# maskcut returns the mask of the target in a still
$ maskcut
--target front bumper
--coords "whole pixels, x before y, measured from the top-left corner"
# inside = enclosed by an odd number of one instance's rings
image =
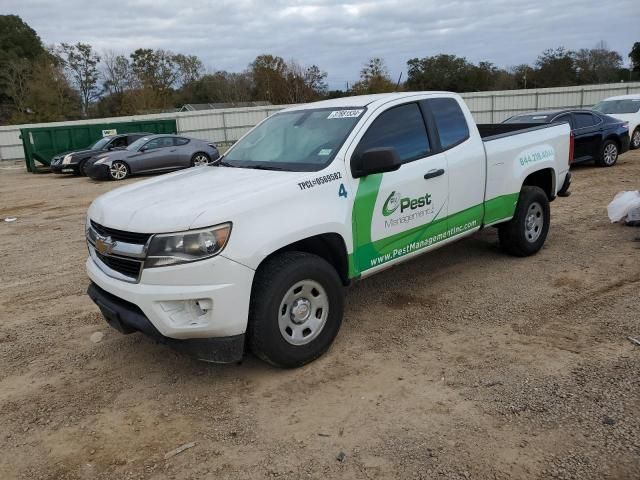
[[[162,336],[180,340],[197,338],[228,337],[245,333],[248,319],[250,294],[254,270],[219,255],[210,259],[186,264],[143,269],[138,283],[130,283],[107,275],[97,261],[90,257],[86,261],[87,274],[92,282],[108,293],[137,307]]]
[[[105,164],[90,164],[85,167],[85,171],[88,177],[99,180],[104,179],[109,179],[110,177],[109,170],[109,166]]]
[[[244,334],[225,337],[185,339],[181,340],[170,338],[161,334],[139,308],[135,305],[110,294],[91,282],[87,292],[90,297],[98,306],[108,324],[125,335],[138,331],[178,351],[189,355],[203,361],[218,363],[227,363],[240,361],[243,357],[245,338]]]
[[[53,163],[50,165],[50,169],[53,173],[60,174],[70,174],[79,175],[79,169],[77,164],[71,164]]]

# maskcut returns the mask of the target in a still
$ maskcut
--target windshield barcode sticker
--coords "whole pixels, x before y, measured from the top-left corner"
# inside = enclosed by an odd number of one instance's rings
[[[342,110],[332,111],[327,118],[329,119],[333,119],[354,118],[360,116],[364,110],[362,109],[355,110]]]

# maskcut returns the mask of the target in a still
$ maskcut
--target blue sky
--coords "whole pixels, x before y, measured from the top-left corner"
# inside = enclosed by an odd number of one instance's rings
[[[106,49],[126,53],[138,47],[163,48],[182,53],[199,55],[209,70],[241,71],[260,53],[271,53],[309,65],[315,63],[328,72],[330,88],[343,88],[346,82],[354,82],[364,61],[373,55],[384,58],[394,79],[404,71],[409,58],[449,52],[475,61],[488,60],[502,67],[532,62],[543,49],[562,45],[570,49],[594,47],[601,39],[624,56],[625,61],[634,41],[640,41],[640,0],[571,0],[561,1],[539,0],[495,0],[473,1],[391,0],[342,2],[333,0],[298,1],[288,0],[259,1],[247,0],[190,1],[140,0],[97,2],[73,0],[3,0],[0,13],[19,15],[36,30],[46,44],[80,41],[90,43],[100,51]]]

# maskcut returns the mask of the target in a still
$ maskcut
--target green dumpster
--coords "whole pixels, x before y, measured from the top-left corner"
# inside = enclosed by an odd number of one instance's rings
[[[125,133],[141,132],[174,134],[178,132],[175,118],[170,120],[149,120],[122,122],[87,124],[78,124],[50,127],[25,128],[20,130],[27,170],[32,173],[47,171],[53,157],[58,154],[68,151],[83,149],[87,147],[104,136]]]

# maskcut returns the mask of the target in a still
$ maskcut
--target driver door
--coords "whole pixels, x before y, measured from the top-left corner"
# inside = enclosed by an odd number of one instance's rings
[[[372,148],[394,148],[403,164],[397,171],[370,175],[360,178],[353,208],[354,266],[357,273],[363,273],[399,258],[421,250],[434,244],[439,236],[447,231],[448,184],[447,159],[445,153],[436,153],[421,109],[417,101],[393,106],[382,112],[371,122],[358,144],[352,158]]]

